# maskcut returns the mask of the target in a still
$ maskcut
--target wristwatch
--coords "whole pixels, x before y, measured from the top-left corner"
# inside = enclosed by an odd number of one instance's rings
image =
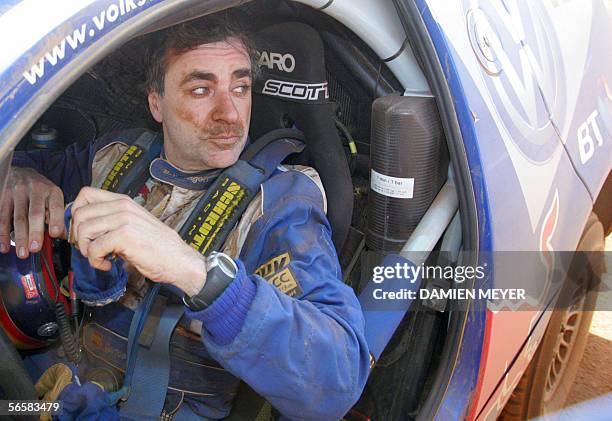
[[[186,307],[193,311],[199,311],[204,309],[211,305],[216,298],[220,296],[228,285],[235,279],[238,269],[232,258],[225,254],[220,252],[212,252],[207,256],[205,261],[207,270],[206,281],[201,290],[196,294],[190,297],[183,295],[183,301]]]

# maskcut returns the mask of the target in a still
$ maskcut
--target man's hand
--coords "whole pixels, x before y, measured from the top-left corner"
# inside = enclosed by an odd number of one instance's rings
[[[30,252],[37,252],[41,249],[44,237],[45,221],[49,226],[49,236],[56,238],[65,235],[65,229],[63,220],[64,206],[64,197],[60,188],[34,170],[26,168],[12,168],[8,177],[5,193],[5,199],[0,208],[0,252],[7,253],[10,249],[10,239],[11,221],[14,228],[17,256],[23,259],[27,258]]]
[[[176,232],[164,224],[135,202],[128,196],[84,186],[72,205],[72,224],[70,236],[77,244],[81,253],[86,257],[94,268],[102,270],[109,270],[112,264],[105,257],[114,254],[120,256],[132,265],[144,276],[156,282],[172,284],[191,296],[199,292],[205,283],[206,275],[206,266],[203,258],[199,253],[184,242]]]

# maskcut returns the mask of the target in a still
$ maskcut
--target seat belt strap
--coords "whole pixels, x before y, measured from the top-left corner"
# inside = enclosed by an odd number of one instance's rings
[[[168,304],[162,314],[151,347],[138,346],[138,342],[134,340],[133,346],[138,348],[138,353],[132,373],[130,393],[127,401],[121,406],[120,416],[135,420],[159,420],[164,404],[168,386],[170,361],[169,346],[171,336],[186,307],[180,302],[172,304]]]
[[[136,361],[138,340],[146,322],[146,317],[149,313],[151,308],[155,302],[155,298],[161,286],[160,284],[156,283],[151,286],[140,304],[133,315],[128,335],[127,359],[127,363],[123,386],[115,392],[109,393],[108,398],[111,405],[115,404],[120,400],[124,400],[128,398],[130,394],[130,388],[132,381]]]
[[[256,195],[262,183],[266,181],[285,158],[292,153],[300,152],[304,149],[303,138],[300,132],[294,131],[294,138],[285,137],[272,141],[273,135],[268,134],[265,140],[266,144],[262,147],[257,142],[253,144],[257,149],[249,161],[240,160],[235,164],[223,171],[213,184],[199,201],[179,232],[183,240],[204,255],[221,248],[229,233],[248,205]],[[155,283],[149,290],[134,315],[130,327],[128,342],[128,357],[124,385],[121,389],[109,396],[113,404],[120,400],[128,400],[121,406],[120,413],[121,418],[138,420],[151,418],[159,419],[163,407],[170,374],[169,343],[171,334],[185,309],[181,302],[180,309],[169,310],[175,306],[171,304],[164,312],[155,334],[151,347],[147,349],[139,345],[139,339],[150,311],[160,288],[160,284]],[[283,136],[287,136],[288,132],[282,131]]]
[[[257,194],[261,185],[267,180],[282,161],[289,155],[303,150],[304,144],[296,138],[277,138],[275,142],[268,142],[265,147],[260,149],[249,161],[239,160],[232,166],[223,171],[199,201],[179,232],[180,236],[192,247],[205,256],[212,251],[220,249],[231,230],[240,218],[249,204]],[[259,143],[255,142],[251,147],[257,147]]]
[[[101,188],[104,190],[126,194],[133,198],[137,194],[139,189],[145,184],[149,176],[148,168],[151,162],[160,155],[163,143],[161,134],[145,131],[137,139],[123,154],[115,163],[103,182]]]

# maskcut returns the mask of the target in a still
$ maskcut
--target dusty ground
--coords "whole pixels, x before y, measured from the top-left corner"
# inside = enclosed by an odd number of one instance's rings
[[[577,377],[569,395],[566,405],[570,405],[597,397],[612,392],[612,311],[597,311],[594,315],[584,356],[581,362]],[[598,303],[598,308],[604,308],[612,310],[612,300],[609,293],[603,295]],[[612,234],[606,239],[606,250],[612,253]],[[612,272],[612,267],[608,267],[608,273]]]

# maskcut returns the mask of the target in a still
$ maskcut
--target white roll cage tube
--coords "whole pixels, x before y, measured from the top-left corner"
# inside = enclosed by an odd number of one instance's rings
[[[420,221],[408,240],[403,247],[400,253],[403,257],[409,260],[416,265],[423,264],[438,242],[442,237],[453,219],[458,212],[458,200],[455,186],[451,171],[449,171],[449,176],[447,180]]]

